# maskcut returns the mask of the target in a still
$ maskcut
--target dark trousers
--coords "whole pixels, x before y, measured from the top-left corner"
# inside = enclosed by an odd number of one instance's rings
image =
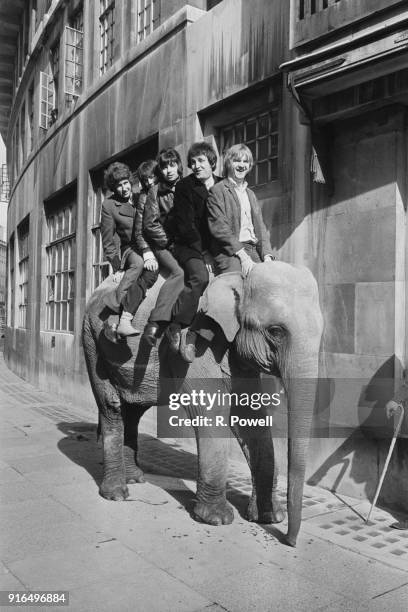
[[[236,255],[230,256],[226,254],[221,252],[214,256],[214,269],[215,275],[218,275],[222,273],[236,271],[240,273],[242,269],[240,259]],[[260,263],[261,260],[255,245],[248,243],[241,243],[246,252],[251,258],[255,263]]]
[[[142,273],[136,281],[129,288],[122,301],[123,310],[130,313],[135,314],[138,308],[146,295],[146,291],[154,285],[158,277],[158,271],[152,271],[144,269]]]
[[[173,307],[172,314],[172,319],[175,323],[179,323],[183,327],[188,327],[192,322],[197,311],[200,298],[207,286],[209,281],[209,275],[203,258],[198,251],[182,246],[176,246],[174,252],[176,259],[184,271],[184,287]]]
[[[154,252],[159,265],[159,270],[166,278],[159,292],[155,306],[150,315],[149,322],[153,322],[157,323],[164,322],[170,322],[172,310],[173,306],[184,286],[184,275],[183,271],[170,251],[166,249],[162,249]]]
[[[132,250],[130,250],[126,258],[125,269],[124,275],[119,284],[116,291],[116,296],[118,303],[123,305],[126,311],[135,313],[139,303],[135,310],[128,310],[124,304],[127,293],[130,287],[135,283],[142,273],[144,268],[144,260],[139,254]]]

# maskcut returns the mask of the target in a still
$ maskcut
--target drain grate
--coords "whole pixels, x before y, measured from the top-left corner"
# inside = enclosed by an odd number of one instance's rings
[[[388,514],[376,508],[374,521],[376,525],[366,525],[361,517],[351,513],[349,507],[325,516],[323,521],[321,516],[304,521],[304,528],[308,533],[316,535],[340,545],[392,565],[408,572],[408,532],[395,532],[384,522],[391,523],[392,519]]]

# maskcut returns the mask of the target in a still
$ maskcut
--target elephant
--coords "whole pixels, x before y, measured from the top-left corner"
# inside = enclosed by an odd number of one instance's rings
[[[242,379],[254,389],[258,388],[263,373],[279,374],[287,398],[288,438],[288,530],[285,538],[288,545],[295,546],[300,526],[306,462],[314,405],[318,372],[319,349],[323,326],[316,280],[307,268],[278,261],[257,263],[246,278],[236,272],[225,273],[212,280],[202,298],[201,310],[213,323],[214,336],[211,342],[200,339],[197,345],[197,357],[190,365],[173,353],[164,334],[155,347],[146,344],[141,336],[134,336],[115,344],[105,338],[104,329],[111,314],[104,304],[104,297],[116,287],[109,276],[90,297],[84,314],[82,340],[90,382],[99,411],[99,430],[103,445],[103,477],[99,491],[102,496],[111,500],[124,500],[128,495],[127,483],[144,482],[143,473],[137,461],[138,420],[149,407],[167,403],[161,396],[165,381],[173,380],[177,391],[191,390],[191,381],[217,379],[224,389],[238,388]],[[233,510],[226,497],[229,444],[227,438],[195,428],[198,460],[197,490],[193,515],[197,520],[213,525],[230,524],[233,520]],[[253,489],[247,512],[248,520],[263,523],[278,523],[284,519],[284,512],[278,500],[276,468],[271,427],[243,427],[233,429],[251,469]],[[142,330],[154,303],[160,282],[160,277],[137,312],[134,321],[134,326]],[[187,415],[197,414],[191,405],[186,407]],[[248,408],[239,407],[240,416],[252,411]]]

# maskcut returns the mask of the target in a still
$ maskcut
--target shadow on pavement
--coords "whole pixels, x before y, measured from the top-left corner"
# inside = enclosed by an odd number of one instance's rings
[[[197,458],[195,454],[178,447],[178,443],[168,444],[147,434],[139,434],[139,440],[138,461],[145,474],[146,481],[165,490],[185,508],[192,518],[195,518],[192,511],[196,493],[188,487],[183,481],[188,480],[196,482],[197,476]],[[102,478],[103,463],[102,454],[102,443],[97,441],[97,427],[95,423],[85,422],[61,422],[56,426],[66,436],[58,442],[58,449],[73,462],[88,472],[99,487]],[[248,495],[244,494],[240,490],[229,487],[227,497],[229,501],[244,519],[249,499]]]

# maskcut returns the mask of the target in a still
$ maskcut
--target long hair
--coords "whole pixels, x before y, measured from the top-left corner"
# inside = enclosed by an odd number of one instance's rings
[[[177,163],[179,177],[182,178],[183,174],[183,168],[180,156],[178,152],[173,148],[169,147],[161,150],[157,156],[157,160],[156,175],[161,179],[163,179],[163,176],[161,172],[161,169],[170,162],[173,161]]]

